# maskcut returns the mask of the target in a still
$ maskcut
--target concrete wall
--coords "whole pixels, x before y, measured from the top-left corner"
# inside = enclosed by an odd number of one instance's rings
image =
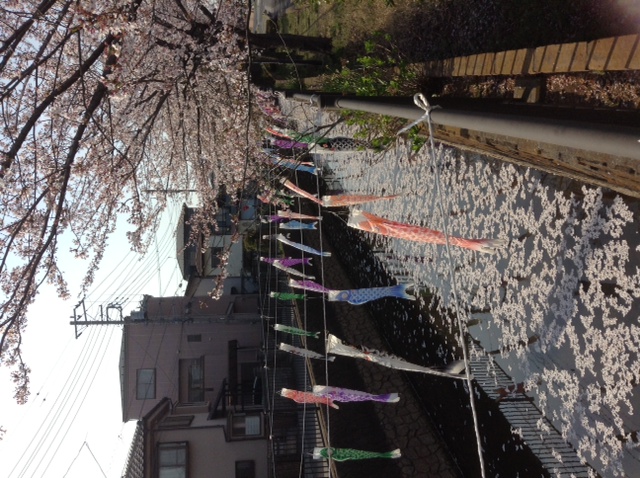
[[[177,442],[188,441],[189,473],[190,478],[229,477],[235,477],[235,461],[251,460],[255,462],[256,477],[268,477],[267,452],[267,440],[263,438],[258,440],[226,441],[224,429],[227,420],[203,421],[201,416],[197,416],[189,429],[159,430],[154,433],[154,442]]]

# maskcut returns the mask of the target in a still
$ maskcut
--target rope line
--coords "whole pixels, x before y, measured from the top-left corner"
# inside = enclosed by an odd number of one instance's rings
[[[465,374],[469,392],[469,397],[472,413],[477,446],[478,456],[482,477],[485,478],[486,474],[483,456],[481,436],[473,388],[473,378],[471,374],[467,342],[459,306],[456,283],[456,275],[450,247],[448,218],[443,206],[443,196],[440,184],[439,166],[437,162],[432,120],[430,115],[433,108],[423,94],[419,93],[414,96],[414,102],[417,106],[425,111],[424,115],[420,118],[401,130],[398,135],[423,122],[427,123],[429,131],[429,155],[435,174],[435,181],[437,201],[443,220],[443,231],[445,238],[445,247],[447,255],[449,272],[451,279],[451,284],[459,336],[465,367]]]

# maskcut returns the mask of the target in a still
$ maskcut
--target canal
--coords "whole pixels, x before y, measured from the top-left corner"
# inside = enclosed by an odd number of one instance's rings
[[[361,209],[388,219],[443,231],[445,224],[452,235],[469,238],[503,239],[506,246],[493,255],[451,247],[451,258],[443,247],[358,232],[388,273],[398,281],[414,283],[422,313],[389,313],[388,300],[378,306],[387,315],[378,319],[395,351],[408,358],[435,363],[450,351],[460,351],[457,314],[465,325],[473,374],[483,393],[496,402],[501,413],[512,422],[512,434],[521,436],[533,448],[540,447],[560,468],[547,470],[554,477],[571,455],[561,444],[566,441],[575,449],[574,455],[604,476],[640,476],[639,423],[636,412],[640,405],[638,352],[640,348],[640,242],[638,201],[605,190],[453,148],[438,146],[434,159],[426,146],[415,152],[407,139],[400,139],[386,151],[321,151],[314,158],[324,169],[329,188],[356,194],[399,195],[396,199],[366,203]],[[281,105],[299,131],[333,123],[336,119],[329,113],[284,100]],[[340,123],[327,136],[352,136],[355,129]],[[523,419],[522,403],[537,411]],[[505,460],[513,440],[504,436]],[[437,167],[441,193],[435,185]]]

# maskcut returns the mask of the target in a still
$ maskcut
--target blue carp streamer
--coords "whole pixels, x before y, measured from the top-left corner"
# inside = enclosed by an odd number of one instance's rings
[[[325,448],[315,447],[313,453],[313,459],[329,459],[340,462],[350,460],[361,460],[379,458],[396,459],[401,457],[401,452],[399,448],[388,452],[374,452],[370,451],[346,448],[335,448],[331,447]]]
[[[264,235],[262,239],[276,239],[281,242],[304,252],[308,252],[308,253],[322,256],[327,257],[331,257],[331,252],[322,252],[308,246],[294,242],[288,239],[282,234],[278,234],[276,235]]]
[[[299,162],[287,160],[276,155],[268,154],[270,160],[274,165],[298,171],[306,172],[314,175],[318,175],[318,170],[316,167],[307,165]],[[294,143],[292,142],[290,147],[299,147]]]
[[[310,230],[316,230],[317,222],[307,223],[295,220],[291,220],[284,223],[280,223],[279,226],[280,229],[297,230],[303,229]]]
[[[333,290],[328,293],[328,301],[344,301],[356,305],[360,305],[370,301],[376,300],[385,297],[393,297],[411,300],[416,300],[415,296],[408,294],[405,290],[412,285],[408,284],[399,284],[394,286],[347,290]]]

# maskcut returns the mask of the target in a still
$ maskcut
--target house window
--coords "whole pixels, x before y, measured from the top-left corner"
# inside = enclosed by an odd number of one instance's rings
[[[200,402],[204,401],[204,362],[202,357],[195,359],[183,359],[179,361],[181,386],[180,389],[180,402]]]
[[[230,440],[245,439],[250,439],[261,438],[263,435],[263,418],[262,413],[258,412],[256,413],[230,414],[229,418]]]
[[[140,400],[145,399],[154,399],[156,394],[155,385],[155,369],[137,369],[136,394],[136,398]]]
[[[235,478],[255,478],[255,461],[251,460],[245,460],[241,461],[235,461]]]
[[[187,342],[201,342],[202,340],[202,335],[200,334],[195,334],[193,335],[187,335]]]
[[[158,443],[158,478],[187,478],[187,462],[188,442],[172,442],[170,443]]]

